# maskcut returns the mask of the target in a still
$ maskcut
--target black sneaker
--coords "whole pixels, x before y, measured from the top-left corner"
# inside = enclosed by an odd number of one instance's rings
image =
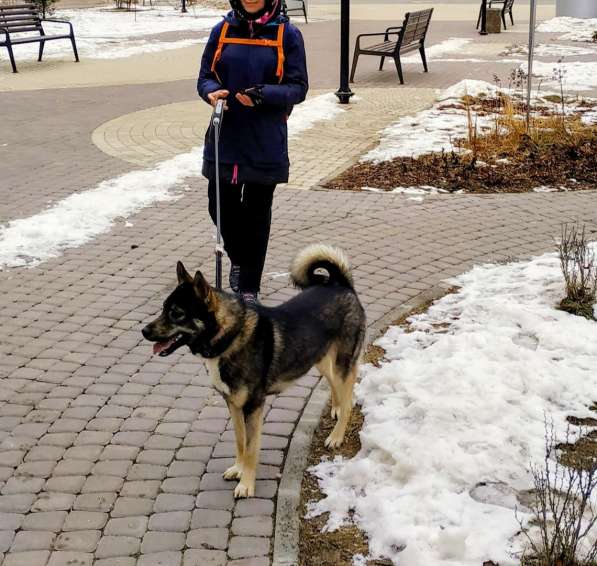
[[[238,293],[239,289],[240,269],[239,265],[232,264],[229,275],[229,284],[231,289],[234,293]]]
[[[241,298],[246,305],[251,307],[255,307],[259,304],[258,293],[254,292],[241,292],[240,295]]]

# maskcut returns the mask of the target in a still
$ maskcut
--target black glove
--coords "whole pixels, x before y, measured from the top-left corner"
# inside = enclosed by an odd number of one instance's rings
[[[247,95],[251,100],[255,106],[259,106],[259,105],[263,104],[264,100],[263,95],[263,85],[256,85],[256,86],[245,89],[240,93]]]

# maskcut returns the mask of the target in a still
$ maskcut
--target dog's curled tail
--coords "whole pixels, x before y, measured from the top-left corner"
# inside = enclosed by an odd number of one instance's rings
[[[353,281],[349,262],[344,252],[338,248],[323,244],[316,244],[305,247],[298,253],[292,263],[290,277],[295,286],[302,289],[319,284],[336,284],[353,289]],[[315,272],[319,268],[325,269],[330,277]]]

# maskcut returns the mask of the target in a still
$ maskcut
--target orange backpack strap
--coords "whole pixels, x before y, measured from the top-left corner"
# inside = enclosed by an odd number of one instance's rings
[[[221,84],[220,76],[219,77],[215,68],[217,63],[221,57],[224,44],[226,41],[226,36],[229,25],[229,23],[225,21],[222,27],[219,38],[217,48],[215,52],[211,67],[211,71],[215,74]]]
[[[284,71],[284,63],[285,59],[283,47],[283,42],[284,30],[285,24],[279,24],[278,29],[277,42],[278,63],[276,73],[279,82],[281,82],[283,77]]]
[[[226,37],[227,32],[229,25],[226,21],[223,26],[219,37],[218,44],[211,66],[211,70],[221,82],[216,70],[216,65],[221,57],[223,48],[225,44],[254,45],[268,47],[274,47],[277,51],[277,60],[276,76],[281,83],[283,76],[285,57],[283,47],[283,37],[285,24],[279,24],[277,36],[276,40],[266,39],[256,39],[234,38]]]

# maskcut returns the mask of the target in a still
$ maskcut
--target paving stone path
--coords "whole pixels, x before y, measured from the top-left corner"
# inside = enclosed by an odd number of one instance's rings
[[[142,211],[95,240],[36,267],[0,271],[0,552],[0,566],[267,566],[270,562],[277,489],[292,432],[319,377],[312,371],[283,394],[268,400],[255,499],[233,501],[234,482],[225,482],[220,475],[231,464],[234,451],[233,433],[224,403],[214,390],[201,363],[181,350],[166,358],[155,358],[139,330],[159,312],[163,298],[175,284],[175,260],[182,259],[189,269],[200,268],[213,280],[213,228],[206,212],[206,185],[203,179],[190,179],[191,189],[176,199]],[[443,66],[431,77],[412,72],[412,85],[399,89],[392,74],[377,75],[365,66],[358,101],[336,121],[323,124],[292,142],[294,174],[291,184],[277,190],[271,243],[263,286],[264,303],[274,305],[294,295],[285,275],[293,255],[303,246],[320,240],[346,248],[354,266],[355,279],[371,325],[439,282],[484,261],[509,259],[552,250],[561,222],[578,219],[597,231],[597,193],[478,196],[455,195],[429,197],[420,203],[402,195],[321,191],[316,184],[367,150],[386,121],[429,105],[435,88],[449,84],[470,71],[465,64]],[[182,80],[159,84],[98,86],[93,88],[0,93],[0,102],[11,127],[3,134],[0,220],[4,222],[39,212],[45,205],[119,174],[154,163],[191,146],[197,129],[186,117],[194,82]],[[315,29],[322,23],[308,28],[313,41],[315,89],[329,87],[329,73],[317,71],[325,43]],[[449,21],[436,36],[441,39],[454,32],[457,25]],[[118,147],[126,131],[153,134],[131,135]],[[181,119],[173,122],[165,107]]]
[[[268,402],[255,500],[233,501],[234,482],[224,482],[220,473],[233,462],[233,434],[222,399],[211,389],[203,366],[186,352],[156,359],[139,333],[142,323],[157,314],[164,296],[174,283],[174,260],[181,258],[213,275],[204,183],[198,183],[197,190],[178,201],[138,213],[131,228],[120,224],[111,233],[37,268],[1,272],[3,327],[0,393],[0,464],[0,550],[6,554],[3,566],[23,566],[98,565],[268,565],[276,491],[288,440],[317,378],[313,373],[301,379],[296,386]],[[277,194],[272,245],[266,272],[284,272],[295,250],[313,241],[326,241],[348,249],[355,267],[355,278],[371,323],[446,277],[457,274],[477,262],[550,250],[561,221],[579,218],[597,230],[597,195],[591,193],[489,197],[436,197],[419,204],[397,195],[362,194],[284,189]],[[268,276],[264,289],[266,304],[275,304],[293,294],[284,278]]]

